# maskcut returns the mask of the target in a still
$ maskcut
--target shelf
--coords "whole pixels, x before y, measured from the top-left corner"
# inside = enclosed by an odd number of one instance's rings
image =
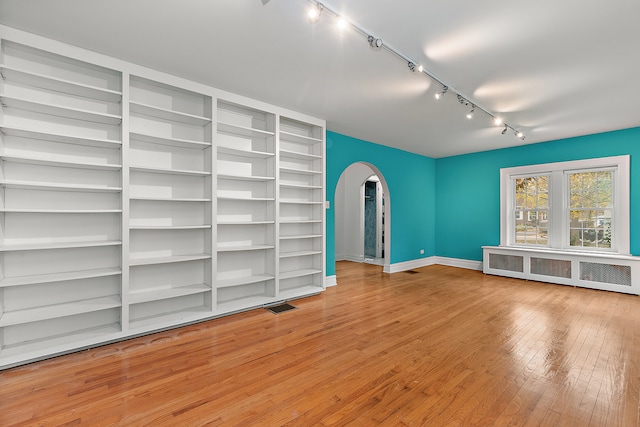
[[[52,142],[63,143],[86,146],[90,146],[108,148],[120,148],[122,144],[121,141],[115,140],[95,138],[87,138],[70,135],[40,132],[32,130],[14,127],[1,126],[0,131],[7,135],[19,137],[35,139]]]
[[[274,297],[268,296],[252,296],[250,297],[242,298],[224,302],[217,304],[216,311],[228,313],[238,311],[244,311],[249,309],[254,308],[260,307],[276,300]]]
[[[254,198],[242,197],[222,196],[218,196],[217,199],[219,200],[223,200],[244,201],[253,201],[257,202],[264,201],[273,201],[276,199],[274,198]]]
[[[281,204],[289,204],[308,205],[321,205],[324,203],[322,202],[306,201],[286,200],[285,200],[281,198],[280,201]]]
[[[281,167],[280,170],[281,172],[292,173],[300,174],[313,175],[322,174],[322,172],[320,171],[309,170],[301,169],[289,168]]]
[[[237,226],[235,225],[241,226],[256,225],[273,224],[276,222],[274,221],[268,221],[264,220],[266,221],[219,221],[218,220],[217,225],[222,226]]]
[[[130,112],[159,119],[182,123],[190,125],[204,126],[212,121],[210,118],[184,113],[178,111],[161,108],[150,105],[132,101],[130,101]]]
[[[203,253],[201,254],[179,255],[164,257],[129,259],[129,266],[140,266],[149,265],[164,264],[184,262],[194,261],[201,260],[210,259],[212,255]]]
[[[203,283],[199,284],[195,284],[183,286],[179,286],[170,288],[150,289],[142,291],[130,291],[130,304],[136,304],[167,299],[211,291],[211,287]]]
[[[123,188],[119,187],[100,186],[77,184],[62,184],[43,182],[32,182],[22,181],[5,180],[0,181],[0,185],[7,188],[28,189],[42,190],[59,191],[95,192],[121,192]]]
[[[121,123],[122,117],[117,115],[102,113],[86,110],[66,107],[24,99],[0,95],[0,101],[5,107],[30,111],[50,115],[63,117],[71,119],[81,120],[111,125],[117,125]]]
[[[322,189],[322,186],[311,185],[295,184],[284,183],[280,182],[280,188],[301,189],[309,189],[311,190]]]
[[[250,150],[246,150],[234,148],[222,146],[217,146],[218,153],[240,157],[264,159],[275,156],[275,154],[267,152],[258,151]]]
[[[70,316],[80,314],[120,307],[121,301],[119,296],[113,296],[103,297],[46,306],[15,311],[5,312],[0,318],[0,327],[8,326]]]
[[[244,175],[234,175],[222,174],[218,174],[217,179],[228,180],[254,181],[257,182],[272,181],[276,179],[273,177],[252,176]]]
[[[238,286],[256,283],[275,279],[273,275],[255,275],[253,276],[249,276],[237,278],[220,280],[216,281],[216,288],[222,288]]]
[[[57,210],[51,209],[0,209],[0,213],[4,213],[35,214],[103,214],[122,213],[122,209],[111,209],[113,210],[106,209],[102,210],[96,209],[95,210],[79,209],[71,210],[73,209],[65,210],[61,209]]]
[[[271,245],[243,245],[239,246],[217,246],[217,252],[233,252],[252,251],[265,250],[274,249],[275,246]]]
[[[315,234],[313,235],[300,235],[284,236],[280,236],[280,240],[287,240],[304,239],[319,238],[323,236],[320,234]]]
[[[322,272],[321,270],[311,269],[303,269],[301,270],[297,270],[285,272],[281,272],[280,274],[280,278],[281,280],[311,275],[323,273]]]
[[[316,250],[311,250],[307,251],[300,251],[290,252],[280,253],[279,257],[282,258],[300,257],[304,256],[317,255],[322,254],[322,251]]]
[[[130,200],[136,201],[147,201],[170,202],[211,202],[211,199],[207,198],[177,198],[165,197],[167,198],[161,197],[130,197]]]
[[[280,131],[280,138],[284,140],[294,142],[307,144],[311,144],[322,143],[323,141],[322,139],[311,137],[296,134],[284,131]]]
[[[293,158],[303,160],[318,160],[322,159],[322,156],[304,153],[289,150],[285,150],[281,149],[280,152],[280,156],[282,157]]]
[[[210,309],[204,306],[197,306],[171,312],[154,315],[138,319],[131,320],[130,325],[130,330],[143,331],[152,331],[164,328],[192,322],[211,316],[212,314]]]
[[[117,165],[101,163],[77,162],[53,160],[51,159],[23,156],[9,155],[0,155],[0,159],[8,162],[38,165],[73,168],[100,170],[110,170],[117,171],[122,169],[122,165]]]
[[[121,270],[114,268],[105,268],[101,269],[68,272],[47,274],[34,275],[15,277],[6,277],[0,281],[0,287],[7,287],[46,283],[57,282],[84,279],[96,278],[121,274]]]
[[[313,294],[318,294],[324,290],[323,286],[318,286],[310,284],[306,284],[294,288],[282,290],[278,293],[278,300],[285,300],[294,298],[298,298],[302,296],[307,296]]]
[[[101,241],[87,241],[65,242],[47,242],[45,243],[41,242],[20,244],[0,245],[0,252],[21,251],[43,250],[60,249],[85,248],[107,246],[117,246],[122,244],[122,242],[118,240],[105,240]]]
[[[234,125],[228,123],[218,122],[217,127],[219,133],[224,133],[234,135],[250,137],[261,138],[266,138],[270,136],[274,136],[276,134],[273,132]]]
[[[129,132],[130,138],[142,142],[149,143],[158,145],[162,145],[198,149],[204,149],[210,147],[212,143],[208,142],[175,138],[170,138],[135,132]]]
[[[164,174],[180,175],[189,176],[199,176],[203,177],[212,175],[210,172],[202,171],[197,171],[185,170],[166,168],[156,168],[140,166],[130,166],[130,170],[133,171],[149,173]]]
[[[60,79],[39,74],[2,65],[0,69],[3,79],[31,86],[69,94],[91,99],[113,102],[120,102],[122,98],[121,92],[83,84],[73,82],[68,80]]]
[[[169,226],[129,226],[130,230],[183,230],[204,229],[210,229],[213,227],[210,225],[173,225]]]
[[[280,224],[305,224],[320,223],[323,221],[321,220],[282,220],[281,219]]]

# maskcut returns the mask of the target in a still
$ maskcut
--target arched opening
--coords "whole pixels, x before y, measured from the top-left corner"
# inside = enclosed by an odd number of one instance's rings
[[[390,225],[391,206],[388,185],[382,173],[372,164],[361,162],[352,164],[343,171],[337,183],[334,200],[335,226],[335,261],[346,260],[357,262],[368,262],[383,265],[385,271],[389,271],[391,234]]]

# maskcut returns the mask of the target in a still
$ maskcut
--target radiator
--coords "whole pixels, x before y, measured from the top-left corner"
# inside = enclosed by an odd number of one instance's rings
[[[640,257],[611,254],[599,254],[526,248],[484,246],[483,251],[483,273],[489,274],[567,285],[612,291],[640,295]]]

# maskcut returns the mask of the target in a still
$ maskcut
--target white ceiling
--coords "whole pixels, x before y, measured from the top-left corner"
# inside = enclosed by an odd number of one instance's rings
[[[353,30],[336,31],[334,18],[326,13],[313,25],[306,18],[307,0],[0,0],[0,23],[271,103],[326,119],[329,130],[432,157],[441,157],[640,126],[640,0],[439,0],[326,0],[325,4],[427,69],[457,92],[500,117],[526,134],[525,142],[495,126],[487,115],[476,114],[471,121],[464,117],[470,108],[459,104],[451,90],[443,100],[435,101],[433,95],[442,88],[424,75],[410,72],[406,63],[386,50],[371,49],[364,36]]]

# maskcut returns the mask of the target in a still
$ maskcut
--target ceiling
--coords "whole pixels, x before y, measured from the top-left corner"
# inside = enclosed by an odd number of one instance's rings
[[[451,89],[439,102],[433,96],[443,88],[424,74],[409,71],[407,62],[384,48],[370,48],[365,36],[350,28],[340,33],[327,10],[314,25],[306,17],[309,0],[0,0],[0,23],[328,120],[328,130],[435,158],[640,126],[640,0],[439,0],[326,0],[325,5],[417,64],[421,64]],[[527,135],[524,141],[494,124],[490,117],[477,110],[472,120],[465,118],[470,109],[457,101],[458,93]]]

